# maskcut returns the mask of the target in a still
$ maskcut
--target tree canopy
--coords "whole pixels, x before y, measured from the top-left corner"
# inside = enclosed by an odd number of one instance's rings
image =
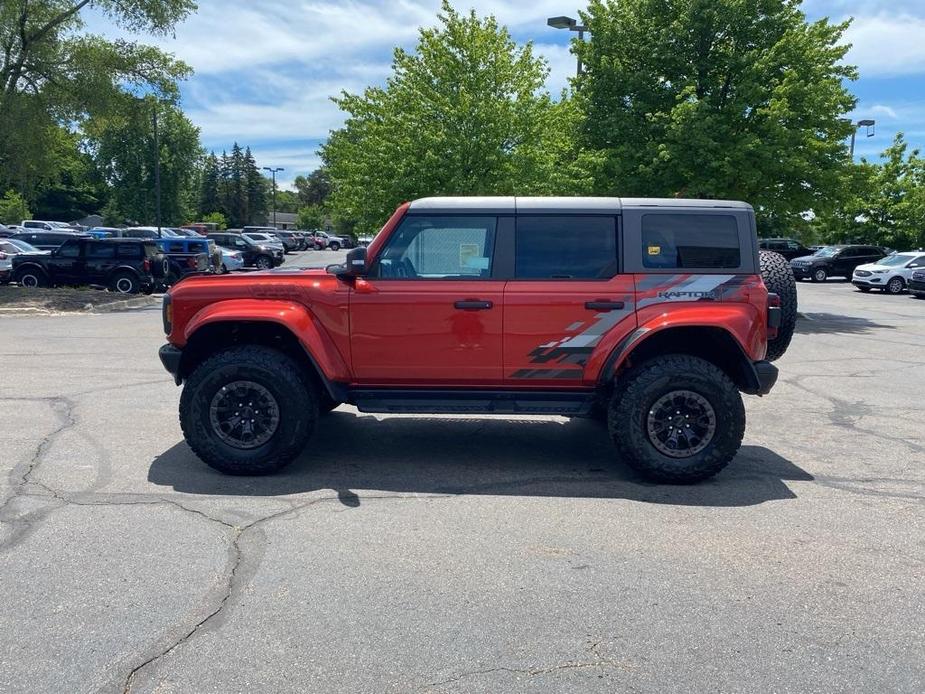
[[[845,141],[853,128],[843,117],[856,105],[844,82],[857,78],[855,69],[842,63],[849,46],[841,40],[848,23],[807,22],[796,0],[592,0],[582,18],[590,28],[591,41],[574,45],[586,68],[576,86],[576,97],[584,114],[584,145],[600,153],[603,163],[595,182],[596,191],[610,194],[744,199],[754,204],[762,220],[784,230],[803,222],[803,213],[828,207],[847,160]]]

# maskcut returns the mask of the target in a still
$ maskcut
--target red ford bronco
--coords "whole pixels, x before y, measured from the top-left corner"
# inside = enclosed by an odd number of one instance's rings
[[[346,263],[321,270],[279,270],[242,275],[186,278],[165,296],[163,316],[168,342],[159,353],[165,367],[183,387],[179,418],[189,446],[208,465],[230,474],[263,474],[279,470],[302,452],[319,416],[346,402],[368,413],[536,414],[605,418],[620,458],[647,477],[663,482],[692,483],[715,475],[734,458],[744,435],[745,417],[741,393],[764,395],[774,386],[778,370],[768,361],[780,356],[790,342],[796,315],[796,288],[788,264],[779,254],[759,252],[753,208],[741,202],[666,199],[462,197],[422,199],[400,206],[368,247],[350,250]]]

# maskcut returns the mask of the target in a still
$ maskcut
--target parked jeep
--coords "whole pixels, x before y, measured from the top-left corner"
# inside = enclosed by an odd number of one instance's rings
[[[767,395],[779,373],[769,361],[785,352],[796,316],[795,282],[785,259],[775,253],[759,253],[753,208],[741,202],[602,198],[428,198],[401,205],[368,247],[349,251],[346,264],[315,270],[218,277],[192,277],[170,291],[164,300],[163,319],[168,341],[160,350],[161,361],[182,388],[179,419],[190,447],[210,466],[229,474],[264,474],[279,470],[303,451],[320,415],[345,402],[371,413],[548,414],[605,418],[620,458],[652,480],[689,484],[717,474],[737,455],[745,430],[742,394]]]
[[[65,242],[49,254],[21,254],[13,257],[12,279],[24,287],[103,285],[119,293],[131,294],[142,292],[151,292],[164,281],[167,273],[167,261],[153,241],[112,239],[98,240],[91,237],[76,237]]]

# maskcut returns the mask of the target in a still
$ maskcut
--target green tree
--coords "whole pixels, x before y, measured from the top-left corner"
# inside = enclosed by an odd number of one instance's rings
[[[545,61],[534,55],[531,44],[518,47],[509,34],[492,16],[481,20],[474,12],[459,14],[444,0],[437,28],[422,29],[415,53],[395,50],[392,73],[384,88],[370,87],[361,95],[345,94],[334,100],[347,114],[344,128],[333,133],[322,149],[322,157],[333,188],[328,202],[334,219],[357,221],[359,231],[375,230],[399,202],[421,196],[437,194],[521,194],[544,190],[548,184],[541,178],[555,165],[537,160],[554,155],[538,146],[545,136],[544,129],[551,121],[552,100],[542,90],[548,71]]]
[[[248,145],[243,155],[243,164],[246,193],[247,224],[252,224],[257,222],[259,218],[263,218],[266,214],[268,207],[267,201],[272,193],[270,180],[263,176]]]
[[[925,162],[917,148],[910,151],[903,134],[898,132],[893,142],[882,154],[882,162],[872,163],[865,160],[852,167],[846,175],[845,188],[847,192],[836,209],[816,221],[826,240],[832,242],[857,242],[877,244],[901,250],[925,247]]]
[[[849,47],[841,40],[848,23],[807,22],[796,0],[592,0],[582,18],[591,30],[591,41],[573,45],[586,68],[576,85],[576,97],[585,114],[584,143],[604,158],[596,183],[597,192],[627,195],[672,196],[743,199],[752,203],[766,226],[784,230],[804,222],[803,212],[827,209],[847,159],[845,142],[852,128],[842,117],[856,105],[843,83],[856,78],[856,69],[841,63]]]
[[[296,176],[294,183],[299,201],[303,205],[324,205],[331,191],[331,183],[329,174],[326,168],[322,166],[307,176]]]
[[[301,205],[298,194],[293,191],[277,187],[276,196],[277,194],[276,205],[278,212],[293,213],[297,213]]]
[[[0,200],[0,223],[5,224],[18,224],[22,221],[31,218],[31,213],[24,198],[13,190],[8,190]]]
[[[224,215],[220,212],[213,212],[202,216],[200,221],[207,223],[213,223],[217,224],[219,229],[223,230],[227,228],[227,221]]]
[[[190,74],[187,66],[155,48],[120,39],[109,41],[97,36],[83,34],[82,12],[91,6],[107,15],[121,28],[158,35],[167,34],[196,7],[191,0],[0,0],[0,187],[13,186],[25,195],[33,196],[45,180],[57,178],[53,151],[56,126],[77,124],[89,115],[103,114],[124,104],[122,97],[127,88],[152,92],[163,98],[176,98],[176,80]]]
[[[325,214],[321,207],[315,205],[302,207],[298,212],[297,224],[299,229],[310,230],[316,230],[323,229],[325,224]]]
[[[213,151],[204,160],[200,180],[199,202],[197,207],[200,218],[204,219],[207,215],[218,212],[221,208],[221,181],[220,162]]]
[[[196,187],[195,171],[202,158],[198,129],[174,106],[149,100],[136,103],[122,113],[91,119],[85,129],[90,148],[101,174],[111,187],[110,199],[103,213],[111,223],[154,223],[156,210],[154,158],[159,155],[161,172],[161,207],[163,225],[175,225],[187,222],[195,211]],[[155,148],[153,122],[154,108],[158,112],[159,152]]]

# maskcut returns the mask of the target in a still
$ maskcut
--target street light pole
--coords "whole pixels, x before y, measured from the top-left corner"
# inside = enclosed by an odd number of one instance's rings
[[[272,198],[273,220],[274,229],[277,225],[276,212],[276,173],[286,170],[282,167],[275,168],[267,167],[262,167],[262,169],[271,172],[272,178]]]
[[[162,235],[162,210],[161,187],[160,147],[158,126],[157,103],[155,100],[153,115],[153,129],[155,152],[154,168],[155,178],[155,186],[156,208],[155,213],[159,239]]]
[[[571,17],[563,16],[554,17],[548,18],[547,25],[557,29],[568,29],[569,31],[578,32],[579,37],[579,41],[584,42],[584,33],[590,29],[587,26],[578,24],[577,20]],[[580,56],[577,62],[577,71],[576,76],[579,77],[583,74],[583,66]]]
[[[875,125],[875,120],[871,119],[865,119],[855,122],[857,123],[852,122],[852,129],[850,145],[850,156],[853,160],[855,148],[856,132],[861,127],[867,127],[867,137],[873,137],[875,133],[873,129]]]

